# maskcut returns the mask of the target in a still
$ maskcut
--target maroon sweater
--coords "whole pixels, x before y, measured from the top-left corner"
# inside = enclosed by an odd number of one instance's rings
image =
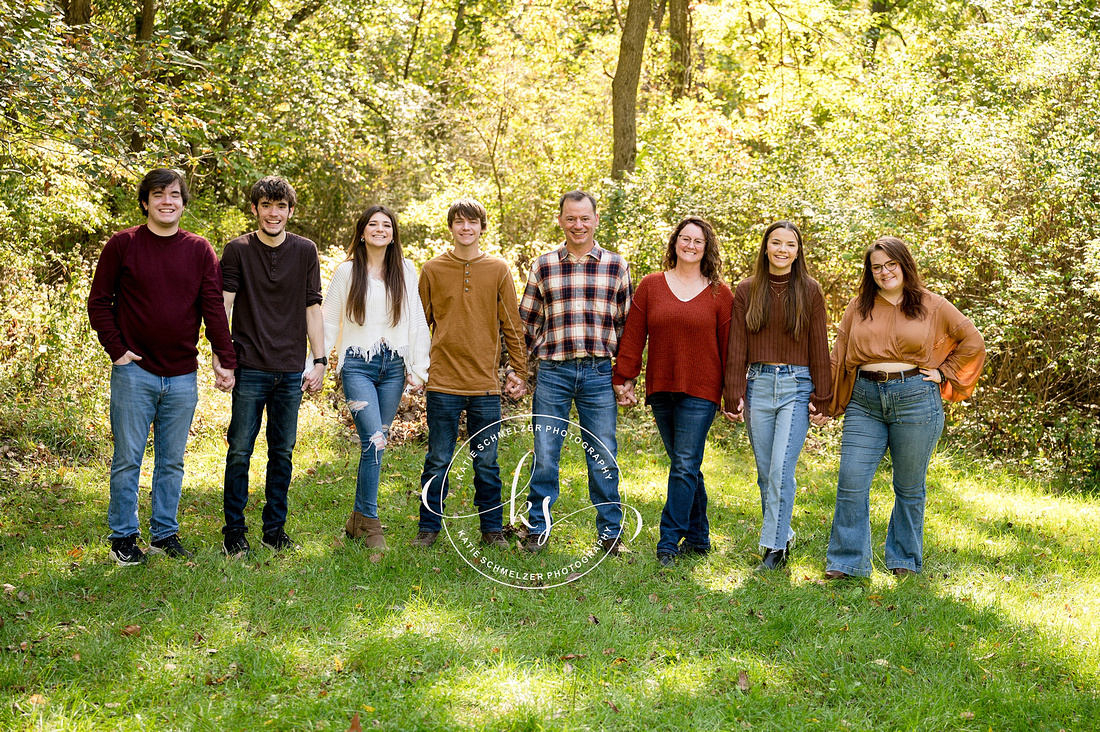
[[[785,294],[790,275],[779,276],[770,275],[770,305],[768,322],[758,333],[748,332],[745,319],[752,277],[748,278],[739,283],[734,294],[733,317],[729,335],[728,357],[726,364],[724,398],[726,411],[736,412],[739,401],[746,395],[747,365],[759,362],[808,366],[814,386],[811,402],[819,414],[829,414],[832,387],[831,368],[823,293],[816,281],[812,281],[810,302],[811,314],[808,330],[796,341],[785,331]]]
[[[136,362],[144,370],[161,377],[178,376],[196,371],[200,321],[205,321],[208,337],[224,368],[236,369],[236,358],[223,305],[221,274],[215,252],[204,238],[181,230],[168,238],[153,234],[145,224],[116,233],[106,244],[96,268],[88,301],[89,319],[112,362],[121,358],[128,349],[143,358]]]
[[[617,385],[634,378],[640,373],[643,350],[648,337],[648,355],[646,363],[646,396],[660,392],[679,392],[720,404],[733,299],[731,291],[723,284],[707,288],[688,302],[679,301],[668,286],[663,271],[645,276],[635,291],[619,347],[612,382]]]

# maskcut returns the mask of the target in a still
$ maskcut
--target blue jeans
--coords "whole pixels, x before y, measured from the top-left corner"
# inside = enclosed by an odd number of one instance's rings
[[[587,464],[589,497],[597,512],[597,532],[601,539],[618,537],[622,529],[622,508],[620,503],[616,437],[617,407],[611,381],[612,366],[609,358],[586,358],[567,361],[540,361],[533,401],[534,460],[528,499],[531,505],[528,518],[531,535],[547,533],[552,529],[550,509],[559,496],[559,465],[562,447],[569,424],[570,406],[575,403],[582,432],[580,436]]]
[[[926,492],[926,473],[931,456],[943,428],[944,414],[938,385],[916,376],[879,383],[860,378],[856,380],[854,391],[844,416],[836,505],[827,555],[827,570],[837,570],[850,575],[871,576],[872,560],[869,495],[873,477],[888,447],[891,455],[895,501],[886,537],[885,556],[887,569],[903,568],[919,572],[922,566],[923,520]]]
[[[746,396],[746,429],[755,458],[762,509],[762,526],[759,544],[762,549],[784,549],[796,534],[790,526],[797,488],[795,478],[797,462],[809,428],[809,401],[814,389],[808,366],[755,364],[749,366]]]
[[[140,471],[151,425],[154,438],[154,467],[152,476],[150,534],[155,541],[178,533],[177,511],[182,487],[186,443],[198,399],[197,372],[173,377],[160,377],[145,371],[135,361],[122,366],[112,365],[110,416],[115,445],[111,468],[108,519],[112,539],[140,535],[138,508]]]
[[[421,489],[431,479],[427,504],[422,503],[420,509],[419,531],[441,531],[445,500],[449,490],[448,470],[455,452],[461,414],[465,409],[467,421],[468,445],[473,465],[474,503],[478,510],[482,532],[499,532],[502,528],[503,505],[501,501],[502,484],[497,459],[497,441],[484,439],[500,430],[501,404],[499,395],[464,396],[432,391],[427,391],[426,404],[428,428],[428,450],[421,479]]]
[[[399,406],[405,383],[405,367],[403,359],[392,350],[385,348],[368,361],[362,357],[346,354],[341,374],[347,406],[353,417],[361,445],[354,510],[368,518],[378,518],[377,500],[381,464],[390,427]]]
[[[227,434],[228,446],[223,489],[224,533],[247,531],[244,513],[247,504],[249,488],[249,466],[265,408],[267,412],[266,434],[268,447],[262,532],[266,534],[284,527],[287,513],[287,496],[292,474],[292,456],[296,441],[298,412],[302,397],[302,372],[271,372],[241,367],[235,373],[236,380],[232,393],[232,414]]]
[[[679,554],[679,543],[682,538],[686,544],[705,549],[710,547],[709,524],[706,513],[707,497],[701,466],[707,435],[719,407],[716,403],[682,393],[660,392],[649,395],[648,401],[671,464],[668,478],[667,497],[662,514],[657,553]]]

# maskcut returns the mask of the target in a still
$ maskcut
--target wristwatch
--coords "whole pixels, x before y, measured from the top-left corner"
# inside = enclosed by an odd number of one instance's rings
[[[326,366],[328,365],[328,360],[327,356],[322,356],[324,357],[316,358],[312,361],[314,365],[318,365],[318,364]]]

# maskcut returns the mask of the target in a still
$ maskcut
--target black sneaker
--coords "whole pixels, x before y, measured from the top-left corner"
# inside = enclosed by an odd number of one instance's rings
[[[241,558],[247,556],[250,551],[250,546],[243,531],[231,531],[226,534],[223,543],[223,551],[227,557],[234,558]]]
[[[270,532],[264,533],[262,539],[262,544],[266,547],[274,551],[293,550],[296,546],[293,541],[286,533],[284,529],[280,528]]]
[[[151,541],[149,552],[155,554],[163,554],[173,558],[189,559],[193,556],[193,552],[184,548],[180,542],[177,533],[162,539]]]
[[[111,547],[110,554],[119,566],[135,566],[144,564],[147,558],[145,554],[136,544],[137,535],[121,538],[111,540]]]
[[[674,566],[677,560],[676,555],[666,552],[658,552],[656,556],[658,561],[662,567],[667,567]]]
[[[501,531],[482,532],[481,541],[482,545],[486,545],[505,550],[510,549],[510,544]]]

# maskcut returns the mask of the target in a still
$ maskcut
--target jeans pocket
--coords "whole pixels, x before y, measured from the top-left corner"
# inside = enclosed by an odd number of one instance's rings
[[[922,382],[920,386],[895,394],[894,398],[895,422],[899,424],[914,425],[922,425],[929,424],[933,418],[936,405],[933,400],[940,399],[938,389],[931,389],[928,385],[935,386],[932,382]]]
[[[608,359],[604,360],[596,361],[593,368],[596,373],[602,376],[612,376],[612,362]]]

